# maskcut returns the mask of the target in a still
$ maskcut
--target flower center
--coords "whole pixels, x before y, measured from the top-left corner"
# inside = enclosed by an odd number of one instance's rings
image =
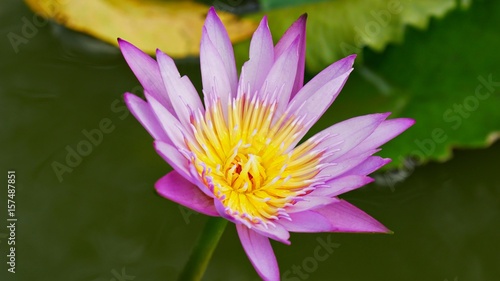
[[[246,224],[269,223],[273,220],[288,216],[286,208],[296,203],[304,195],[311,191],[315,182],[314,178],[317,173],[322,151],[313,151],[318,142],[308,141],[292,150],[294,144],[304,128],[300,120],[289,114],[281,113],[278,117],[276,103],[271,103],[263,99],[254,98],[250,101],[245,95],[234,99],[223,112],[220,100],[210,101],[204,114],[200,112],[193,113],[191,120],[194,139],[185,141],[192,153],[190,162],[196,169],[201,179],[225,207],[226,213]]]
[[[230,158],[226,161],[225,176],[227,184],[232,187],[234,191],[242,193],[250,193],[261,187],[261,183],[266,180],[265,168],[260,164],[260,157],[252,154],[247,155],[239,153],[234,158]]]

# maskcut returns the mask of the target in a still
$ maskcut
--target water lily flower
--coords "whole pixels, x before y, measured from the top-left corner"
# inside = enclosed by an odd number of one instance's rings
[[[234,223],[245,252],[261,278],[265,280],[279,280],[279,269],[269,238],[289,245],[290,232],[388,232],[387,228],[366,213],[337,196],[374,181],[367,175],[391,161],[375,155],[380,146],[404,131],[413,124],[415,120],[403,118],[387,120],[389,113],[372,114],[353,118],[336,124],[299,143],[311,127],[335,100],[352,70],[355,54],[332,64],[304,85],[306,15],[301,16],[286,32],[275,46],[265,16],[251,39],[249,59],[243,66],[238,78],[232,46],[222,22],[212,7],[208,14],[203,28],[200,51],[204,103],[187,76],[180,75],[172,58],[157,50],[156,61],[128,42],[119,39],[119,44],[124,57],[144,88],[146,101],[130,93],[125,94],[126,103],[133,114],[153,137],[156,150],[174,170],[156,182],[155,187],[160,195],[203,214],[222,217]]]

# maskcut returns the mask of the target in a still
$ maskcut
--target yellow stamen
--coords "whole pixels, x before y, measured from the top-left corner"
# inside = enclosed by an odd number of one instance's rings
[[[254,96],[251,100],[244,94],[232,100],[227,107],[227,114],[223,114],[220,100],[210,100],[204,115],[199,112],[190,117],[194,138],[186,143],[195,156],[191,160],[202,180],[227,209],[228,214],[251,224],[272,224],[272,220],[286,216],[285,208],[295,203],[297,198],[309,192],[315,176],[319,173],[319,165],[323,151],[315,151],[318,142],[312,141],[306,142],[293,151],[291,147],[304,130],[303,120],[291,114],[276,115],[277,104]]]

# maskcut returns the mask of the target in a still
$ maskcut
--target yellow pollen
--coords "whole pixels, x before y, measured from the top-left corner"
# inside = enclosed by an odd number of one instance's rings
[[[295,204],[298,198],[307,192],[319,171],[318,167],[323,151],[314,152],[317,142],[307,141],[292,150],[292,146],[304,129],[303,122],[291,114],[276,115],[277,104],[255,97],[251,99],[244,95],[230,101],[226,112],[224,112],[220,100],[214,100],[208,104],[205,113],[197,112],[190,118],[194,138],[186,141],[187,146],[194,153],[190,163],[196,168],[201,179],[221,202],[229,215],[251,224],[268,223],[286,215],[286,207]]]

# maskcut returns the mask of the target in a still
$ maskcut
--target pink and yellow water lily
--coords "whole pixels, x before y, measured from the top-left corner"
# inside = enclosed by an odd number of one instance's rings
[[[379,147],[404,131],[414,123],[412,119],[401,118],[387,120],[389,113],[379,113],[356,117],[333,125],[306,140],[302,138],[334,101],[351,73],[355,55],[351,55],[332,64],[304,85],[306,15],[300,17],[286,32],[275,46],[265,16],[251,39],[249,59],[243,66],[238,77],[232,45],[215,9],[210,9],[203,28],[200,50],[201,69],[203,85],[203,102],[188,77],[180,75],[172,58],[158,50],[155,60],[125,40],[118,40],[121,50],[127,62],[143,86],[146,101],[130,93],[125,93],[125,100],[130,110],[155,140],[154,145],[157,151],[173,169],[155,184],[157,192],[164,197],[208,216],[220,216],[234,223],[246,254],[263,280],[280,280],[279,268],[269,238],[289,245],[290,232],[388,232],[387,228],[367,214],[337,196],[374,181],[368,175],[391,161],[373,154],[379,151]]]

